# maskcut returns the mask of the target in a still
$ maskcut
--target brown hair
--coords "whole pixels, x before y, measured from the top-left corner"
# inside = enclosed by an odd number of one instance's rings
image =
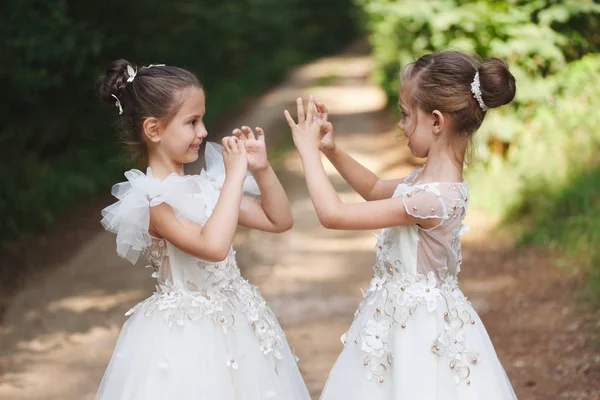
[[[471,91],[471,85],[478,71],[483,103],[489,108],[499,107],[512,101],[516,92],[515,78],[511,73],[506,62],[496,58],[491,58],[480,63],[475,57],[456,51],[444,51],[438,53],[424,55],[404,68],[401,73],[401,82],[409,82],[410,94],[410,106],[420,108],[427,113],[436,110],[450,115],[454,127],[459,136],[469,138],[480,126],[486,114],[480,106]]]
[[[194,74],[184,69],[171,66],[159,66],[143,67],[138,69],[125,59],[118,59],[109,64],[103,81],[100,87],[100,97],[104,103],[115,106],[116,96],[123,110],[123,114],[119,118],[118,122],[120,134],[125,144],[129,146],[132,156],[138,161],[142,162],[147,161],[147,147],[142,135],[142,127],[144,120],[150,117],[155,117],[166,123],[175,115],[182,103],[182,99],[178,99],[178,94],[187,87],[203,87]],[[128,65],[137,72],[133,81],[128,82],[129,74],[127,70]]]

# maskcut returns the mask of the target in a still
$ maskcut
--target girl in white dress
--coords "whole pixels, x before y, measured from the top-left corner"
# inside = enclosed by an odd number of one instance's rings
[[[141,253],[147,258],[157,281],[156,292],[130,310],[96,397],[100,400],[213,400],[311,399],[278,321],[255,287],[241,277],[231,244],[237,225],[272,232],[281,232],[291,228],[292,218],[287,196],[267,160],[263,130],[256,128],[256,134],[249,128],[236,129],[231,137],[223,138],[223,147],[213,143],[206,143],[206,168],[201,175],[184,175],[183,166],[197,159],[200,146],[207,134],[203,121],[205,110],[205,95],[201,85],[192,73],[176,67],[152,65],[138,70],[125,60],[117,60],[109,66],[101,90],[102,99],[119,109],[119,122],[124,139],[148,165],[147,172],[132,170],[125,173],[127,181],[114,186],[113,195],[119,200],[102,211],[104,228],[116,233],[117,253],[135,264]]]
[[[481,63],[469,56],[458,52],[443,52],[423,56],[403,69],[399,91],[399,106],[403,115],[398,125],[408,140],[408,146],[414,157],[427,157],[427,164],[401,179],[381,180],[334,144],[332,124],[327,121],[327,109],[310,97],[305,118],[302,100],[298,100],[298,123],[285,111],[297,149],[300,154],[311,199],[321,222],[326,228],[347,230],[382,229],[377,244],[373,279],[360,304],[351,327],[342,337],[344,348],[331,372],[321,400],[507,400],[516,398],[482,322],[459,288],[457,278],[462,263],[460,237],[467,227],[462,224],[469,200],[467,185],[463,180],[463,162],[468,143],[489,109],[509,103],[515,95],[515,81],[505,62],[492,58]],[[367,202],[358,204],[344,204],[328,180],[322,165],[319,150],[323,151],[342,176]]]

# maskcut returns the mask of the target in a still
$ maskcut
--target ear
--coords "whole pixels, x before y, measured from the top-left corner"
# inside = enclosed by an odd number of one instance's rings
[[[146,139],[153,143],[159,143],[161,139],[160,134],[160,122],[157,118],[151,117],[146,119],[145,119],[142,126],[144,135]]]
[[[432,127],[432,131],[435,136],[439,136],[444,128],[445,120],[443,113],[442,113],[438,110],[434,110],[431,114],[433,121]]]

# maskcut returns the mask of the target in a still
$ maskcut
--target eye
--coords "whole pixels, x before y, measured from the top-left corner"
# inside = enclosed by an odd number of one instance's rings
[[[197,121],[198,120],[194,119],[189,122],[189,123],[191,126],[195,126],[195,125]]]

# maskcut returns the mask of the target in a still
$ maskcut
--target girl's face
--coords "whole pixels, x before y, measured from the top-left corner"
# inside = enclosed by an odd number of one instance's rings
[[[403,132],[408,141],[408,146],[411,152],[414,157],[423,158],[427,157],[435,137],[433,128],[435,119],[431,113],[427,113],[417,107],[410,107],[409,96],[410,90],[409,86],[405,84],[401,84],[399,90],[399,107],[402,115],[400,120],[398,126]]]
[[[160,133],[160,142],[157,144],[161,152],[174,162],[181,164],[185,164],[193,162],[197,160],[200,146],[203,140],[207,135],[207,131],[203,121],[205,113],[205,95],[203,89],[196,87],[189,87],[181,91],[180,96],[183,102],[177,113],[169,122]]]

